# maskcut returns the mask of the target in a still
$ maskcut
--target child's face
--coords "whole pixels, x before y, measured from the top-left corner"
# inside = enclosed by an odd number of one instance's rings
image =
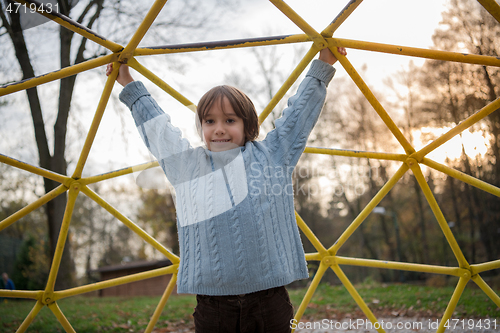
[[[208,149],[215,152],[228,150],[242,146],[245,144],[244,124],[243,119],[237,116],[229,101],[226,97],[223,97],[222,103],[224,108],[222,109],[220,103],[214,103],[204,119],[203,118],[202,126],[203,138]]]

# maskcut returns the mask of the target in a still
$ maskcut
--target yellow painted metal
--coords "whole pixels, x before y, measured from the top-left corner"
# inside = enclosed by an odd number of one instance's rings
[[[41,299],[41,295],[44,293],[41,291],[36,291],[16,290],[10,290],[0,289],[0,297],[16,298],[31,299]]]
[[[295,210],[295,215],[297,223],[300,229],[312,244],[322,257],[327,255],[329,254],[327,250],[307,225],[296,211]]]
[[[196,112],[196,105],[173,88],[152,72],[142,65],[134,58],[131,58],[128,64],[139,72],[147,78],[152,82],[162,89],[177,100],[182,104],[190,109],[191,111]]]
[[[39,312],[44,306],[44,304],[39,300],[38,300],[33,308],[25,319],[16,332],[17,333],[22,333],[26,331],[26,330],[33,321]]]
[[[177,278],[177,274],[173,274],[169,283],[156,309],[151,318],[145,331],[145,333],[151,333],[153,330],[171,294],[176,285]]]
[[[66,176],[58,174],[49,170],[29,164],[7,156],[0,154],[0,162],[34,174],[42,176],[42,177],[47,178],[68,186],[72,180],[72,179]]]
[[[152,162],[148,162],[138,165],[117,170],[99,175],[82,178],[79,181],[80,184],[85,185],[96,183],[102,181],[107,180],[118,177],[136,172],[139,172],[151,168],[160,166],[158,165],[160,164],[156,161]]]
[[[52,262],[46,287],[43,302],[50,302],[50,300],[54,291],[55,283],[58,272],[68,233],[74,206],[79,192],[80,187],[78,183],[76,182],[72,184],[69,190],[67,203],[60,230],[58,240],[56,246],[55,253]]]
[[[365,315],[372,323],[374,327],[378,327],[377,332],[381,333],[385,332],[381,325],[375,325],[379,322],[373,313],[366,304],[359,294],[356,289],[350,281],[345,274],[337,264],[334,264],[330,266],[340,280],[351,296]]]
[[[499,23],[500,21],[500,5],[494,0],[476,0],[498,21]]]
[[[29,4],[36,4],[36,11],[40,14],[44,16],[58,24],[80,35],[85,38],[94,42],[114,52],[118,52],[124,48],[118,44],[108,40],[98,35],[94,32],[88,29],[80,24],[61,14],[50,13],[46,11],[41,11],[40,6],[36,3],[31,1],[19,0],[15,0],[16,2],[27,5],[29,10]]]
[[[326,48],[327,44],[323,37],[317,32],[301,17],[287,4],[281,0],[270,0],[274,5],[303,31],[309,36],[319,49]]]
[[[118,75],[119,68],[119,64],[115,62],[114,64],[112,73],[108,77],[101,97],[95,114],[91,125],[74,172],[71,178],[77,179],[81,178],[82,173],[83,169],[88,157],[103,115],[108,101],[111,94],[114,83]]]
[[[313,59],[319,50],[313,45],[291,74],[280,88],[259,116],[259,125],[263,122],[283,97],[304,70]]]
[[[500,268],[500,259],[498,260],[492,261],[490,262],[472,265],[471,266],[471,273],[473,276],[482,272],[496,269]]]
[[[129,42],[126,47],[122,51],[118,60],[119,62],[126,63],[129,58],[131,58],[134,51],[154,21],[157,16],[160,12],[167,1],[168,0],[156,0],[139,26]]]
[[[390,179],[380,190],[355,219],[349,226],[342,234],[339,238],[328,250],[331,254],[336,254],[338,250],[347,240],[372,211],[399,180],[408,171],[409,167],[403,163],[396,173]]]
[[[437,274],[442,274],[456,276],[461,276],[465,273],[470,271],[465,269],[457,267],[449,267],[443,266],[408,263],[389,261],[369,259],[355,258],[336,256],[335,261],[340,265],[347,265],[369,267],[388,269],[411,271],[430,273]]]
[[[69,189],[69,196],[56,250],[45,291],[16,291],[0,290],[0,296],[37,299],[35,306],[17,331],[24,332],[45,304],[52,310],[67,332],[74,331],[55,301],[68,297],[165,274],[172,274],[172,278],[149,323],[146,332],[152,331],[176,283],[178,266],[180,259],[91,190],[86,185],[158,166],[157,161],[80,179],[88,156],[118,72],[119,62],[128,64],[194,112],[196,108],[194,104],[138,62],[134,56],[216,50],[295,43],[314,42],[310,49],[261,114],[258,120],[262,123],[312,60],[320,49],[328,45],[346,71],[405,150],[405,154],[359,151],[328,148],[306,147],[306,153],[397,161],[404,162],[398,170],[328,250],[297,213],[297,224],[318,252],[306,254],[306,260],[320,261],[320,266],[294,318],[300,320],[326,270],[331,267],[361,309],[373,324],[378,321],[339,266],[344,265],[403,270],[456,276],[460,279],[443,317],[438,333],[442,331],[445,320],[450,318],[467,283],[470,278],[500,307],[500,298],[483,280],[479,273],[500,268],[500,260],[471,265],[465,259],[420,169],[421,163],[499,197],[499,188],[426,158],[427,154],[499,108],[500,100],[494,101],[427,146],[416,152],[346,57],[339,54],[336,48],[340,46],[355,49],[406,56],[500,67],[500,59],[495,57],[426,49],[337,38],[331,38],[333,34],[363,0],[351,0],[339,15],[319,34],[289,6],[283,0],[269,0],[306,34],[281,36],[144,48],[136,48],[167,1],[157,0],[125,48],[98,35],[66,17],[43,14],[57,23],[111,50],[113,54],[108,55],[27,80],[0,87],[0,97],[98,67],[110,62],[115,62],[114,70],[108,79],[74,173],[71,178],[1,155],[0,162],[61,183],[57,188],[0,222],[0,231],[16,221]],[[336,256],[337,251],[348,239],[409,168],[411,168],[458,262],[459,267],[449,267]],[[100,205],[172,261],[172,265],[164,268],[60,291],[54,291],[55,280],[64,248],[75,200],[80,191]],[[500,19],[500,6],[494,0],[478,0],[496,19]],[[19,3],[33,3],[23,0]]]
[[[113,207],[98,195],[86,186],[82,186],[81,189],[82,192],[101,206],[122,222],[129,228],[151,245],[156,249],[165,255],[171,262],[175,264],[179,263],[179,258],[168,250],[161,244],[157,240],[152,237],[145,231],[130,220]]]
[[[55,302],[48,305],[49,309],[51,310],[63,327],[67,333],[76,333],[76,332],[60,309],[56,302]]]
[[[32,88],[36,86],[57,80],[71,76],[92,69],[105,65],[118,59],[118,54],[111,54],[99,58],[93,59],[61,69],[56,71],[21,81],[16,83],[0,86],[0,96],[2,96],[26,89]]]
[[[408,163],[433,212],[443,233],[451,248],[461,268],[471,269],[463,254],[437,202],[432,192],[427,183],[418,163],[410,158]]]
[[[344,8],[340,14],[334,19],[335,20],[321,32],[321,36],[322,35],[326,37],[331,37],[333,34],[340,26],[354,11],[361,3],[364,0],[351,0]]]
[[[356,49],[398,55],[417,57],[421,58],[457,62],[482,65],[500,67],[500,59],[493,56],[489,56],[461,53],[438,50],[425,49],[405,46],[379,43],[339,38],[327,38],[330,47],[335,47],[340,46],[352,49]]]
[[[178,269],[178,264],[170,266],[133,274],[122,277],[107,280],[95,283],[69,289],[61,291],[55,291],[51,300],[56,301],[65,298],[83,294],[86,293],[111,287],[142,280],[156,277],[169,274],[176,274]]]
[[[422,163],[436,170],[444,173],[455,178],[478,188],[494,195],[500,197],[500,188],[480,180],[476,178],[444,165],[443,165],[425,157],[422,159]]]
[[[56,188],[20,210],[0,222],[0,231],[6,228],[28,214],[36,209],[40,207],[61,194],[67,191],[67,188],[63,185],[61,185]]]
[[[224,50],[240,48],[274,45],[298,43],[306,42],[312,40],[305,34],[295,34],[297,35],[273,36],[266,38],[255,38],[247,39],[229,40],[216,42],[183,44],[151,47],[144,47],[135,49],[134,56],[157,55],[160,54],[185,53],[203,51]]]
[[[342,149],[328,148],[306,147],[303,153],[320,154],[339,156],[353,157],[362,158],[369,158],[383,160],[391,160],[404,162],[408,156],[403,154],[376,152],[359,151]]]
[[[472,276],[472,279],[483,291],[499,308],[500,306],[500,298],[487,283],[483,280],[479,274]]]
[[[446,329],[445,325],[449,325],[449,321],[451,318],[458,302],[464,290],[466,285],[470,279],[470,273],[465,273],[464,276],[460,277],[459,281],[444,313],[436,333],[443,333]]]
[[[490,114],[500,108],[500,98],[497,98],[496,100],[490,103],[474,114],[435,140],[430,143],[414,154],[410,156],[418,161],[421,161],[423,157],[438,147],[442,145],[455,136],[462,132]]]
[[[336,46],[330,45],[329,47],[338,60],[342,65],[351,78],[363,94],[368,101],[372,106],[388,128],[390,130],[401,145],[408,155],[414,152],[414,149],[404,136],[400,130],[374,95],[358,73],[349,61],[347,57],[343,56],[337,51]]]
[[[320,264],[312,281],[294,317],[296,323],[300,322],[300,318],[301,319],[317,288],[324,274],[329,266],[322,262]],[[295,330],[291,331],[294,332]]]

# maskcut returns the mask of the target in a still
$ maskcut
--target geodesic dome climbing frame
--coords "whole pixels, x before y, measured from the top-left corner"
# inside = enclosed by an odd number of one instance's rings
[[[500,268],[500,260],[470,265],[461,250],[421,170],[421,164],[460,180],[496,196],[500,196],[500,189],[464,173],[426,158],[427,154],[490,114],[500,108],[500,99],[496,99],[420,150],[415,150],[373,94],[347,58],[337,53],[337,47],[341,47],[406,56],[500,67],[500,59],[495,57],[416,48],[337,38],[332,38],[335,31],[356,9],[363,0],[351,0],[332,22],[319,34],[289,6],[281,0],[270,0],[277,8],[302,30],[304,34],[165,46],[150,48],[138,48],[139,43],[168,0],[156,0],[126,47],[108,40],[67,17],[56,13],[40,13],[64,27],[110,50],[111,54],[40,76],[0,87],[0,97],[9,94],[73,75],[114,62],[114,70],[108,78],[74,173],[68,176],[49,171],[0,154],[0,162],[61,183],[57,188],[0,222],[0,231],[59,195],[68,192],[68,200],[56,249],[45,290],[36,291],[18,290],[14,291],[0,290],[0,297],[24,298],[37,300],[35,306],[17,331],[24,332],[45,305],[51,310],[67,332],[76,332],[57,304],[60,299],[157,276],[171,274],[171,279],[145,331],[152,331],[175,285],[180,259],[88,187],[87,185],[157,166],[157,162],[144,164],[94,176],[80,178],[117,76],[119,63],[127,63],[132,67],[191,110],[195,110],[195,105],[138,62],[135,57],[159,54],[179,53],[294,43],[311,43],[310,49],[261,114],[259,119],[261,124],[318,52],[328,46],[349,75],[403,148],[406,154],[354,151],[329,148],[306,147],[305,153],[321,154],[397,161],[401,163],[400,167],[340,236],[336,242],[328,248],[320,242],[304,221],[296,214],[299,227],[318,252],[305,254],[308,261],[319,261],[319,267],[295,316],[296,321],[300,320],[318,285],[328,268],[332,269],[369,320],[376,326],[377,319],[342,270],[340,265],[349,265],[440,274],[459,277],[459,281],[444,313],[437,332],[444,332],[446,322],[451,317],[459,299],[469,280],[473,280],[496,305],[500,307],[500,298],[481,277],[479,273]],[[337,252],[389,191],[411,169],[416,178],[457,261],[457,267],[450,267],[337,256]],[[76,199],[80,192],[89,197],[118,219],[172,262],[168,267],[60,291],[54,291],[55,283]],[[500,7],[495,0],[477,0],[496,20],[500,22]],[[40,4],[35,1],[15,0],[23,5],[37,4],[38,9]],[[385,331],[379,326],[378,332]]]

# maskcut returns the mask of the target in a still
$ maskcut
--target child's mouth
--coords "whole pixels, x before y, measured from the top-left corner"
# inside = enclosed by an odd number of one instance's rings
[[[220,143],[223,142],[230,142],[230,140],[228,139],[226,140],[212,140],[212,142]]]

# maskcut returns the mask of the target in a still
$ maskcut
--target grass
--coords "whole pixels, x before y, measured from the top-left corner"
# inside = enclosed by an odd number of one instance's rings
[[[159,301],[159,297],[114,298],[75,297],[58,301],[58,305],[77,332],[140,332],[144,330]],[[408,316],[441,317],[453,293],[454,287],[430,287],[405,284],[384,285],[376,284],[362,284],[355,287],[376,316]],[[304,315],[309,319],[340,319],[346,317],[365,318],[344,287],[320,284]],[[500,310],[480,289],[466,288],[454,313],[454,318],[500,318]],[[196,301],[193,295],[177,295],[170,298],[156,326],[159,329],[192,322],[192,314]],[[5,300],[0,303],[0,332],[12,332],[16,330],[34,306],[34,301],[20,300]],[[49,309],[44,306],[27,332],[65,332]],[[292,302],[297,310],[306,291],[305,289],[289,290]]]

